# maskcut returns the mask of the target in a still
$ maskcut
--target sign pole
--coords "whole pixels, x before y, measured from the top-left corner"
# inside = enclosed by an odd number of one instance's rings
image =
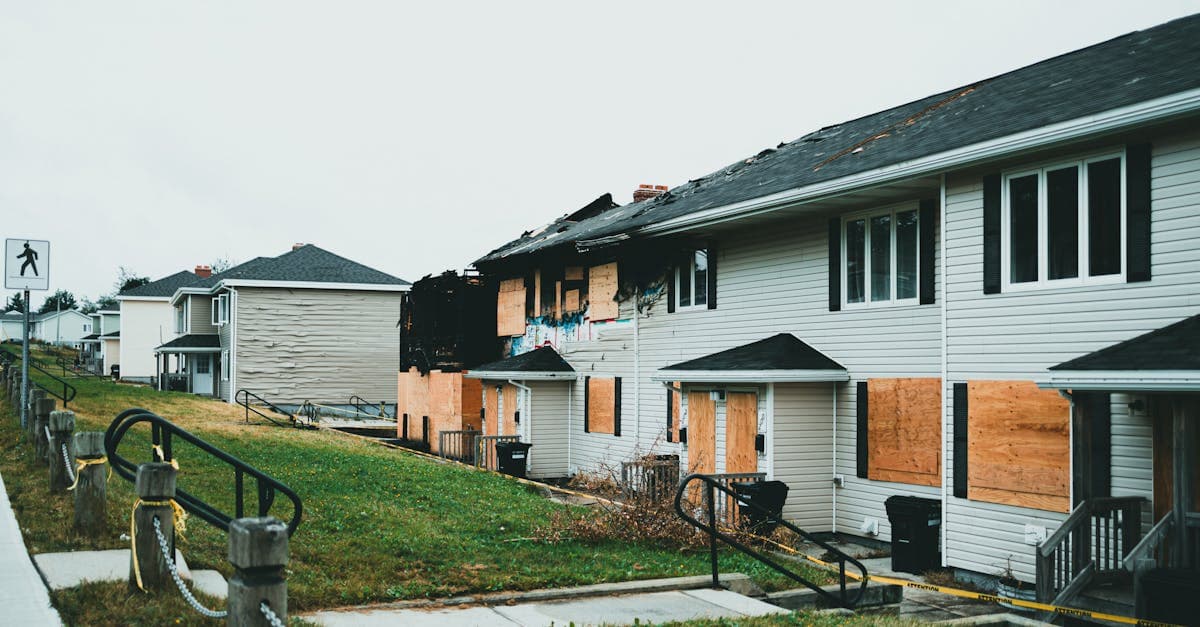
[[[21,403],[21,422],[23,429],[27,429],[29,418],[28,414],[29,388],[29,366],[30,352],[29,348],[30,330],[30,290],[24,290],[23,295],[24,300],[23,323],[22,368]]]

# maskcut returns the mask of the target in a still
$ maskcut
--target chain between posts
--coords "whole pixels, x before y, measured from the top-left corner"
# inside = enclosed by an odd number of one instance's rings
[[[203,606],[187,588],[180,576],[174,559],[162,530],[159,518],[155,515],[153,522],[158,543],[173,579],[185,600],[198,612],[207,617],[217,619],[227,617],[228,611],[214,611]]]
[[[61,444],[62,457],[67,474],[73,488],[77,481],[76,475],[72,467],[66,443]]]
[[[269,606],[266,601],[260,603],[259,609],[260,609],[264,616],[273,627],[286,627],[285,625],[274,611]]]

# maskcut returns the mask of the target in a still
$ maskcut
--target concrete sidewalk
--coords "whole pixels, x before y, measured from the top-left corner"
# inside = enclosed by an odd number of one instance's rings
[[[630,625],[637,621],[648,624],[704,618],[733,618],[783,613],[787,610],[726,590],[694,589],[551,601],[505,605],[429,609],[425,608],[331,611],[305,615],[305,619],[330,627],[368,627],[390,625],[467,627],[471,626],[546,627],[553,625]]]
[[[0,475],[0,608],[4,608],[2,623],[26,626],[54,626],[63,625],[60,616],[50,603],[48,591],[27,550],[4,485]]]

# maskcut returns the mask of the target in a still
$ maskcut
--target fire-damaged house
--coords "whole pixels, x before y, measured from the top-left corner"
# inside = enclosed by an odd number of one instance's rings
[[[1200,183],[1200,18],[1192,16],[804,135],[669,190],[643,186],[631,204],[617,207],[608,196],[494,250],[475,262],[496,318],[484,321],[502,346],[461,366],[481,388],[461,388],[488,433],[532,439],[531,458],[554,474],[603,473],[649,455],[678,455],[681,471],[781,479],[790,487],[784,514],[808,530],[890,540],[886,499],[900,494],[931,499],[939,506],[942,564],[958,569],[1036,582],[1040,598],[1061,602],[1134,570],[1173,565],[1195,573],[1200,542],[1200,500],[1195,461],[1200,378]]]

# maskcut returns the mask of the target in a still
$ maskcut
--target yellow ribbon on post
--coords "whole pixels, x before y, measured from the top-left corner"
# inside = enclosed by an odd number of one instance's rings
[[[139,562],[137,557],[136,528],[135,516],[139,506],[171,506],[173,510],[173,522],[175,532],[182,538],[186,528],[187,513],[174,499],[159,501],[145,501],[139,498],[132,507],[130,519],[130,530],[131,552],[135,578],[138,588],[145,591],[140,570]],[[175,556],[171,556],[172,561]]]
[[[73,491],[77,486],[82,472],[87,466],[107,463],[107,457],[101,457],[88,459],[80,458],[76,460],[75,480],[72,485],[68,487],[68,491]],[[111,466],[109,469],[108,478],[111,478],[112,471]]]

